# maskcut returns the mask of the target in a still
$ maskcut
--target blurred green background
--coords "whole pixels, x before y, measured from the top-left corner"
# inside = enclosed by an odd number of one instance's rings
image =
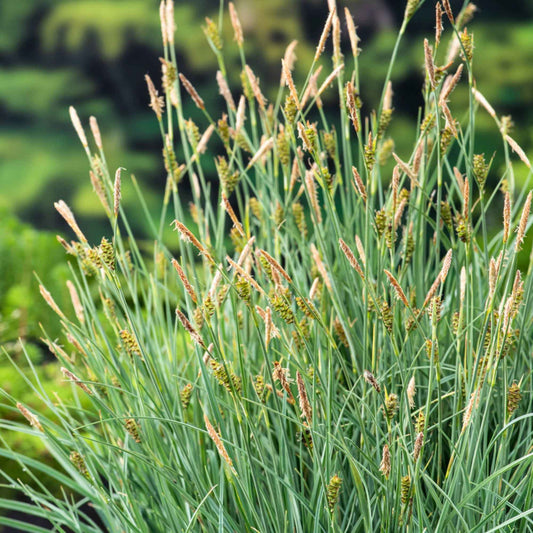
[[[69,272],[64,252],[55,239],[56,232],[71,238],[52,204],[62,198],[73,208],[85,233],[95,241],[108,232],[103,212],[90,184],[86,157],[69,121],[68,106],[73,104],[86,125],[91,114],[98,117],[110,168],[124,167],[139,179],[151,208],[157,211],[165,183],[159,128],[149,107],[144,77],[147,72],[155,82],[160,80],[160,32],[157,0],[0,0],[0,329],[0,345],[19,363],[23,362],[19,338],[23,338],[31,359],[38,362],[52,361],[40,338],[40,323],[54,339],[59,334],[57,321],[40,298],[35,271],[63,308],[70,305],[65,283]],[[475,18],[468,28],[474,32],[476,50],[474,64],[477,85],[500,115],[512,115],[515,126],[512,136],[530,153],[533,143],[533,1],[480,0]],[[327,0],[234,0],[245,31],[247,59],[260,78],[265,94],[272,98],[279,84],[280,59],[289,41],[298,39],[296,78],[304,78],[327,15]],[[361,40],[362,97],[367,115],[377,101],[393,42],[406,4],[397,0],[338,0],[339,12],[349,6],[357,25]],[[399,55],[393,78],[395,112],[390,133],[399,152],[408,151],[421,98],[423,37],[432,39],[434,24],[434,1],[427,1],[413,19]],[[220,117],[224,104],[214,80],[216,63],[201,28],[207,15],[217,21],[219,2],[215,0],[176,0],[177,46],[179,64],[198,89],[213,117]],[[4,353],[0,355],[0,384],[16,397],[31,404],[26,386],[16,376]],[[489,155],[502,144],[492,120],[480,112],[478,124],[480,128],[478,151]],[[237,54],[229,22],[223,35],[229,65],[237,64]],[[501,176],[501,160],[496,158],[490,178],[494,185]],[[237,95],[240,70],[230,68],[230,78]],[[55,391],[61,384],[56,372],[50,372],[49,385]],[[123,194],[126,206],[136,201],[127,185]],[[185,116],[200,118],[187,98]],[[457,89],[457,105],[467,100],[466,89]],[[517,183],[525,176],[524,168],[517,166]],[[346,52],[349,48],[346,31],[342,32]],[[464,2],[451,0],[456,12]],[[14,416],[12,412],[0,412],[0,416]],[[200,129],[207,127],[199,118]]]

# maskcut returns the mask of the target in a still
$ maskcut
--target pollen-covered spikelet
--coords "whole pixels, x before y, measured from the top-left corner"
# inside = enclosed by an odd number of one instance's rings
[[[407,0],[407,2],[404,15],[405,20],[410,20],[416,11],[420,2],[420,0]]]
[[[292,211],[294,219],[296,226],[300,232],[300,233],[304,239],[307,237],[308,231],[306,222],[305,213],[304,209],[301,203],[296,202],[292,204]]]
[[[180,394],[180,398],[183,409],[187,409],[190,403],[193,390],[193,385],[190,383],[188,383],[181,389]]]
[[[281,162],[284,166],[288,166],[291,160],[290,155],[290,148],[289,139],[286,132],[284,127],[281,124],[276,140],[276,148],[278,157]]]
[[[507,411],[510,416],[517,410],[519,403],[521,399],[520,389],[520,385],[515,382],[508,388],[507,401]]]
[[[109,269],[114,270],[115,268],[115,257],[113,245],[104,237],[103,237],[100,244],[99,248],[103,262]]]
[[[337,474],[331,477],[327,486],[327,497],[328,507],[331,513],[334,511],[338,501],[339,493],[342,484],[342,480]]]
[[[373,139],[371,133],[369,133],[367,143],[364,147],[364,156],[365,164],[369,172],[371,172],[374,166],[376,159],[375,160],[376,152],[376,139]]]
[[[383,408],[383,413],[390,422],[394,417],[398,409],[399,405],[398,404],[398,397],[395,393],[387,394],[386,392],[385,402]]]
[[[455,217],[455,223],[456,231],[457,235],[462,242],[466,244],[470,243],[471,234],[471,230],[470,225],[467,219],[463,215],[463,214],[458,212]]]
[[[450,204],[446,201],[441,201],[441,218],[445,225],[452,229],[453,226],[451,208]]]
[[[424,412],[421,409],[415,417],[414,422],[415,432],[420,433],[424,431],[426,423]]]
[[[211,41],[213,45],[216,49],[221,50],[222,48],[222,41],[216,23],[212,21],[209,17],[205,17],[206,25],[203,29],[206,36]]]
[[[330,132],[324,131],[322,133],[322,139],[327,153],[329,157],[333,160],[335,160],[336,152],[336,140],[334,127]]]
[[[390,334],[393,330],[393,312],[387,301],[384,299],[380,299],[378,303],[379,303],[379,307],[380,313],[381,318],[385,327]]]
[[[133,334],[129,330],[124,329],[119,332],[120,337],[127,352],[131,356],[137,356],[142,358],[141,350],[137,341]]]
[[[88,479],[92,479],[88,471],[85,461],[83,457],[80,453],[76,451],[72,451],[69,457],[70,461],[81,474]]]
[[[474,44],[473,43],[473,35],[468,33],[466,27],[460,35],[460,39],[463,50],[461,54],[468,62],[472,61]]]
[[[224,156],[218,156],[215,162],[217,171],[223,191],[227,197],[233,192],[237,185],[239,181],[240,175],[238,171],[230,171],[227,160]]]
[[[240,299],[241,299],[247,303],[250,303],[251,299],[251,287],[250,283],[246,278],[242,276],[238,276],[235,284],[235,288]]]
[[[404,505],[409,501],[411,486],[411,479],[409,475],[408,475],[401,477],[401,501]]]
[[[253,383],[254,389],[257,395],[262,402],[266,401],[265,400],[265,396],[266,388],[264,380],[264,377],[261,375],[256,375]]]
[[[295,319],[294,314],[291,308],[290,304],[291,294],[289,289],[285,287],[279,287],[276,289],[272,288],[269,294],[269,300],[271,304],[274,309],[284,321],[288,324],[294,323]]]
[[[234,389],[239,395],[242,387],[241,380],[238,376],[234,374],[233,370],[222,363],[215,360],[212,357],[209,361],[209,365],[211,368],[215,377],[220,385],[224,386],[228,392],[233,392]]]
[[[475,177],[478,182],[480,189],[484,188],[487,177],[489,171],[490,165],[485,162],[484,154],[475,154],[473,158],[473,172]]]
[[[125,421],[125,427],[127,431],[131,436],[136,443],[140,443],[141,441],[139,424],[132,418],[127,418]]]
[[[337,338],[341,343],[341,344],[347,348],[349,348],[349,342],[345,331],[340,320],[336,317],[333,322],[333,327],[335,334]]]

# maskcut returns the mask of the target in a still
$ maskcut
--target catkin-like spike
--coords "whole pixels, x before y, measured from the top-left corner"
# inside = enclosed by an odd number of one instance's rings
[[[174,0],[166,0],[165,15],[165,25],[167,36],[167,40],[171,47],[174,43],[174,37],[176,29],[174,13]]]
[[[388,444],[385,444],[383,448],[382,454],[382,458],[379,469],[382,473],[385,478],[388,479],[390,475],[391,469],[391,459],[390,450]]]
[[[432,88],[434,89],[436,88],[435,69],[434,61],[433,60],[431,47],[429,45],[428,39],[424,39],[424,45],[425,65],[429,80]]]
[[[96,145],[99,150],[103,150],[103,147],[102,140],[97,120],[94,116],[91,116],[89,120],[90,124],[90,126],[93,136]]]
[[[416,377],[412,376],[408,384],[407,391],[407,396],[409,405],[412,410],[415,406],[414,398],[416,394],[416,385],[415,378]]]
[[[120,166],[116,171],[115,175],[114,186],[114,193],[113,197],[114,201],[114,213],[115,219],[118,215],[119,210],[121,195],[121,173],[122,169]]]
[[[70,371],[64,367],[61,367],[60,369],[64,376],[68,379],[73,382],[85,392],[90,395],[92,395],[92,391],[76,376]]]
[[[358,101],[360,104],[360,100],[356,100],[355,88],[351,82],[347,82],[345,87],[346,97],[346,103],[353,126],[356,133],[360,132],[361,125],[359,120],[358,111]]]
[[[443,264],[440,273],[440,280],[443,285],[445,281],[449,271],[451,264],[453,252],[451,248],[447,253],[443,261]]]
[[[359,41],[360,40],[356,32],[356,28],[351,13],[347,7],[345,7],[345,18],[352,51],[354,58],[358,56],[360,51],[358,47]]]
[[[207,258],[210,262],[215,263],[212,257],[207,250],[198,240],[186,226],[182,223],[177,220],[174,220],[173,223],[175,225],[175,229],[179,232],[181,239],[192,244],[199,250],[200,254]]]
[[[396,294],[397,298],[401,300],[408,308],[410,307],[409,302],[403,290],[398,282],[391,272],[385,269],[383,269],[390,283]]]
[[[334,70],[325,80],[320,87],[317,92],[316,97],[319,97],[332,82],[339,74],[344,68],[344,64],[340,64],[342,65],[337,66]]]
[[[519,224],[517,230],[517,234],[515,246],[515,251],[517,252],[521,249],[521,245],[523,241],[527,227],[531,206],[532,197],[533,191],[530,191],[526,199],[523,209]]]
[[[315,216],[315,221],[318,225],[322,222],[322,218],[318,196],[318,192],[316,188],[315,180],[312,171],[307,171],[305,175],[305,183],[308,193],[310,200],[311,206],[313,209]]]
[[[223,192],[221,195],[222,200],[221,205],[228,214],[239,234],[243,237],[245,237],[245,232],[232,207],[225,194]]]
[[[286,85],[289,89],[290,95],[295,104],[297,109],[301,109],[300,101],[299,100],[298,93],[295,86],[290,68],[286,61],[282,58],[282,70]]]
[[[218,70],[216,76],[217,83],[219,88],[219,91],[225,100],[229,108],[235,112],[236,108],[234,100],[228,85],[226,79],[220,70]]]
[[[356,247],[360,258],[364,267],[366,267],[366,256],[362,242],[358,235],[355,235],[355,237]]]
[[[337,475],[335,475],[330,478],[327,488],[327,497],[328,505],[330,512],[334,512],[336,506],[338,501],[339,493],[342,483],[342,479]]]
[[[233,466],[233,463],[227,452],[227,451],[219,435],[215,429],[210,422],[206,414],[204,414],[204,420],[208,434],[214,443],[219,453],[222,458],[230,468],[233,473],[236,474],[236,472]]]
[[[362,180],[358,171],[355,166],[352,166],[352,172],[354,180],[353,185],[354,183],[354,187],[361,197],[366,204],[367,201],[367,195],[365,186]]]
[[[243,37],[243,33],[241,24],[233,2],[229,2],[229,7],[231,23],[233,28],[234,34],[234,39],[237,43],[240,48],[243,44],[244,40]]]
[[[531,165],[525,153],[515,140],[508,135],[503,136],[507,142],[512,149],[519,157],[522,161],[529,168],[531,168]]]
[[[146,81],[150,98],[150,103],[149,105],[155,113],[158,119],[161,120],[164,107],[164,101],[163,97],[159,96],[158,92],[155,87],[149,75],[145,75],[145,81]]]
[[[287,394],[287,398],[290,403],[293,404],[295,403],[294,397],[290,389],[290,382],[292,381],[289,376],[289,369],[282,367],[279,361],[274,361],[274,368],[272,376],[274,381],[279,381],[281,385]]]
[[[296,58],[294,51],[298,43],[298,40],[293,40],[287,47],[283,59],[288,70],[292,72]],[[282,69],[282,73],[280,79],[280,86],[283,87],[286,83],[286,79],[284,69]]]
[[[176,270],[181,281],[185,289],[190,296],[193,302],[196,303],[197,301],[197,297],[196,293],[194,289],[190,283],[184,271],[176,259],[173,258],[171,262]]]
[[[84,148],[88,155],[90,155],[87,139],[82,125],[76,110],[73,106],[70,106],[69,109],[70,118],[74,128]]]
[[[316,50],[314,58],[314,62],[316,62],[324,51],[326,41],[330,32],[332,24],[336,11],[336,9],[332,9],[329,14],[324,27],[318,44]]]
[[[511,216],[511,201],[509,191],[506,190],[504,196],[503,224],[503,243],[506,243],[508,239],[510,234]]]
[[[180,398],[183,409],[187,409],[190,403],[193,390],[193,385],[190,383],[188,383],[181,389],[180,394]]]
[[[365,277],[364,274],[355,256],[352,251],[344,241],[340,237],[339,241],[340,247],[352,267],[361,277],[364,281]]]
[[[79,296],[75,287],[73,283],[69,279],[66,284],[70,294],[71,299],[76,316],[81,324],[85,324],[85,319],[83,306],[81,304]]]
[[[269,152],[273,147],[275,142],[274,138],[271,137],[262,142],[262,143],[256,152],[250,160],[246,168],[249,169],[259,160]]]
[[[87,243],[87,239],[79,227],[72,212],[66,203],[62,200],[54,203],[55,208],[71,228],[82,243]]]
[[[19,402],[16,405],[17,408],[30,424],[32,426],[42,432],[44,431],[43,427],[40,422],[36,415],[31,412]]]
[[[452,77],[448,76],[445,81],[439,99],[439,104],[446,103],[450,94],[456,86],[460,79],[462,74],[463,68],[462,62],[457,69],[456,73]]]
[[[325,266],[320,257],[319,251],[313,243],[310,246],[311,255],[313,259],[315,265],[323,280],[325,284],[328,289],[332,290],[331,280],[328,274]]]
[[[39,286],[40,292],[43,298],[50,307],[56,314],[63,319],[67,318],[65,316],[51,295],[49,291],[46,290],[44,286],[41,283]]]
[[[441,37],[443,29],[442,20],[442,12],[443,14],[442,8],[440,2],[436,2],[436,13],[435,18],[436,22],[435,31],[435,42],[437,46],[440,42]]]
[[[411,168],[410,169],[409,165],[399,158],[395,152],[393,152],[393,156],[396,162],[400,168],[410,179],[413,184],[417,184],[417,179],[415,174]]]
[[[166,26],[166,0],[161,0],[159,11],[160,18],[160,22],[162,37],[163,45],[165,48],[168,42],[168,36]]]
[[[380,394],[381,390],[380,386],[375,377],[372,373],[366,370],[364,370],[363,376],[366,382],[369,384]]]
[[[456,24],[455,23],[453,13],[450,4],[449,0],[442,0],[443,6],[449,20],[452,25]]]
[[[259,292],[264,295],[265,293],[263,289],[262,289],[251,275],[238,264],[233,261],[228,255],[226,259],[230,265],[236,272]]]
[[[473,88],[472,87],[472,92],[476,100],[477,101],[482,105],[492,118],[494,118],[497,122],[497,117],[496,113],[494,109],[485,98],[477,89]]]
[[[414,448],[413,453],[413,460],[415,463],[418,459],[423,445],[424,438],[424,434],[423,432],[419,432],[415,440]]]
[[[312,424],[312,409],[308,397],[303,378],[299,371],[297,371],[296,376],[297,385],[298,391],[299,404],[302,416],[306,418],[308,424]]]
[[[192,325],[185,315],[177,307],[176,313],[181,323],[185,329],[189,334],[194,342],[200,346],[205,349],[205,344],[203,340],[196,330]]]
[[[290,283],[292,283],[292,279],[281,265],[269,254],[264,250],[258,250],[257,253],[265,259],[278,273]]]
[[[251,87],[254,95],[260,107],[264,110],[266,105],[267,101],[260,89],[259,83],[259,79],[255,75],[249,65],[245,65],[245,70]]]
[[[199,95],[194,87],[188,79],[181,73],[179,73],[179,77],[184,87],[197,107],[203,110],[205,109],[205,104],[203,100]]]

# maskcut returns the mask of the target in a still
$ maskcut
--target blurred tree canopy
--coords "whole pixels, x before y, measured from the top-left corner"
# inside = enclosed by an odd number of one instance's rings
[[[57,227],[59,220],[53,211],[52,202],[62,197],[90,222],[95,237],[102,233],[100,209],[91,192],[83,153],[68,120],[68,105],[74,104],[83,120],[93,113],[99,120],[111,166],[124,166],[154,191],[153,202],[161,192],[163,184],[159,130],[148,107],[143,76],[148,72],[155,81],[159,79],[160,32],[157,0],[34,0],[30,2],[0,2],[0,159],[0,204],[38,227]],[[474,64],[478,86],[501,114],[513,114],[517,130],[514,135],[526,148],[531,145],[531,131],[526,129],[533,115],[533,42],[532,1],[514,2],[512,9],[498,1],[482,1],[472,27],[478,52]],[[280,59],[289,41],[298,39],[299,73],[304,77],[327,14],[327,2],[323,0],[235,0],[245,32],[248,56],[267,93],[272,95],[279,82]],[[218,20],[219,0],[176,1],[176,45],[182,68],[197,86],[215,115],[222,105],[214,80],[216,62],[201,30],[205,15]],[[372,107],[386,64],[379,59],[389,51],[394,34],[403,14],[404,3],[390,0],[347,0],[338,2],[340,8],[349,7],[358,23],[362,41],[363,101]],[[431,35],[434,24],[434,3],[427,0],[414,19],[402,48],[394,75],[395,101],[397,127],[406,127],[407,115],[416,116],[420,93],[422,56],[419,34]],[[238,57],[228,22],[223,37],[235,88],[239,83]],[[493,126],[485,116],[488,139]],[[459,10],[463,1],[452,2],[452,7]]]

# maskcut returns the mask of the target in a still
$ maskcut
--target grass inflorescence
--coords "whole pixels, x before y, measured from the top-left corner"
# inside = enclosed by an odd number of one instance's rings
[[[73,309],[61,309],[44,286],[40,291],[62,325],[64,339],[46,339],[75,395],[72,403],[45,394],[35,375],[24,376],[39,402],[27,407],[3,392],[5,404],[25,417],[1,422],[2,429],[39,435],[59,465],[56,469],[4,448],[0,453],[31,471],[31,482],[22,483],[4,474],[5,482],[28,499],[17,510],[47,518],[61,531],[99,532],[102,527],[81,503],[88,502],[108,531],[423,531],[528,531],[532,529],[531,366],[531,261],[525,271],[518,270],[518,257],[530,223],[531,192],[515,189],[512,151],[529,167],[528,157],[510,135],[508,117],[499,117],[474,84],[475,46],[468,22],[476,8],[467,3],[455,14],[447,0],[437,3],[435,37],[420,44],[426,73],[423,100],[411,153],[397,154],[387,129],[394,120],[394,65],[402,38],[420,3],[408,0],[377,110],[368,110],[360,98],[359,41],[350,11],[339,12],[333,1],[307,77],[300,86],[294,76],[296,43],[290,43],[281,65],[279,92],[267,97],[246,56],[243,30],[233,3],[203,29],[220,66],[215,78],[227,108],[220,118],[211,116],[203,99],[178,65],[173,45],[175,28],[172,0],[163,0],[160,10],[164,50],[161,88],[147,76],[149,102],[161,130],[167,181],[160,218],[154,221],[139,194],[153,237],[151,246],[136,239],[120,200],[125,169],[109,170],[96,118],[90,119],[95,151],[75,110],[70,115],[89,159],[91,181],[110,222],[112,238],[91,246],[65,201],[55,204],[77,239],[59,241],[74,260],[69,286]],[[493,191],[486,186],[493,160],[478,151],[475,133],[477,112],[488,113],[501,132],[505,166]],[[236,46],[242,62],[242,95],[231,91],[223,50]],[[454,114],[453,94],[458,85],[469,87],[470,107]],[[39,479],[42,471],[62,485],[63,497],[52,492]],[[197,124],[183,114],[187,98],[199,109]],[[223,42],[222,25],[230,22],[235,41]],[[343,55],[340,31],[345,23],[350,46]],[[488,224],[503,205],[501,224]],[[324,102],[338,110],[333,122]],[[218,179],[212,180],[206,168],[216,169]]]

